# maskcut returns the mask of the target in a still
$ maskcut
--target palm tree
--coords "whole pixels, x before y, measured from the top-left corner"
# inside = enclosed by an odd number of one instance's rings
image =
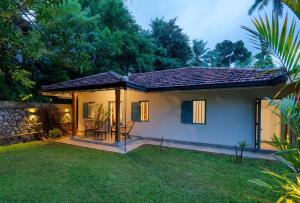
[[[299,78],[297,77],[300,71],[300,65],[299,67],[300,58],[300,54],[299,50],[300,46],[300,40],[299,36],[300,32],[296,25],[297,20],[294,19],[290,24],[288,21],[288,15],[286,15],[282,27],[279,23],[278,16],[273,15],[271,21],[266,15],[264,20],[260,15],[259,18],[254,18],[252,21],[254,25],[255,29],[243,26],[241,27],[249,32],[253,39],[252,41],[258,49],[263,49],[278,59],[281,67],[285,68],[287,75],[289,78],[290,83],[295,83],[298,91],[299,85]],[[294,92],[297,94],[299,92]]]
[[[269,5],[270,2],[272,2],[273,8],[273,13],[278,16],[281,16],[283,11],[283,4],[282,0],[255,0],[254,4],[251,7],[248,12],[249,16],[250,15],[257,9],[260,10],[264,9],[267,5]]]
[[[288,6],[295,14],[299,19],[300,17],[300,11],[299,2],[300,0],[255,0],[254,4],[251,7],[248,12],[249,15],[251,15],[256,9],[261,10],[265,8],[271,2],[272,2],[273,10],[273,14],[276,16],[282,16],[283,10],[284,5]]]
[[[263,172],[271,176],[273,180],[272,182],[266,182],[259,179],[252,181],[273,191],[280,193],[280,197],[277,202],[300,202],[300,150],[299,146],[300,142],[300,102],[299,98],[300,84],[300,78],[298,77],[300,73],[300,50],[299,52],[300,44],[300,31],[297,25],[298,19],[294,19],[290,24],[288,20],[288,15],[286,15],[282,25],[279,25],[278,11],[269,21],[268,16],[256,18],[252,19],[255,29],[243,26],[241,27],[250,33],[252,40],[259,49],[263,48],[280,62],[281,67],[285,68],[288,77],[291,84],[295,84],[294,89],[294,93],[285,98],[276,105],[280,112],[280,117],[282,122],[287,125],[294,134],[296,138],[296,144],[290,143],[274,136],[273,140],[273,144],[279,151],[275,153],[275,157],[290,169],[290,173],[276,173],[265,168]],[[286,3],[297,16],[299,19],[300,0],[286,0],[280,1],[276,0],[280,3]],[[264,3],[268,0],[256,0],[257,3]],[[260,4],[264,6],[266,4]]]

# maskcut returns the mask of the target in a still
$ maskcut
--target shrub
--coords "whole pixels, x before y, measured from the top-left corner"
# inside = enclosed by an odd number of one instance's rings
[[[49,137],[53,138],[57,138],[62,136],[63,134],[62,130],[58,128],[53,128],[53,129],[49,131]]]

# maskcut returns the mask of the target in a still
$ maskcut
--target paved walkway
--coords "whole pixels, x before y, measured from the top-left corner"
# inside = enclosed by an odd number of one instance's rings
[[[104,145],[97,143],[93,143],[85,142],[78,140],[73,140],[68,137],[69,138],[63,138],[56,141],[56,142],[66,144],[83,147],[96,149],[100,150],[113,152],[118,153],[125,154],[143,145],[160,145],[159,141],[148,140],[144,139],[138,139],[127,144],[126,149],[126,153],[125,151],[125,147],[124,145],[118,146],[112,146]],[[167,147],[171,147],[181,149],[185,149],[206,152],[230,155],[235,155],[235,150],[220,148],[210,147],[200,146],[185,144],[181,144],[170,142],[164,141],[163,146]],[[273,153],[266,153],[250,152],[246,151],[245,153],[244,151],[244,157],[250,158],[254,158],[271,160],[275,160],[275,159],[272,154]]]

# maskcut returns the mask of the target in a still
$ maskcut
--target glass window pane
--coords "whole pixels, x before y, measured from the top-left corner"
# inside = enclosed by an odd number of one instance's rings
[[[200,100],[202,101],[193,101],[193,123],[201,124],[205,124],[205,121],[206,117],[205,119],[206,111],[205,113],[206,109],[205,104],[205,100]]]
[[[143,121],[148,121],[149,119],[149,102],[140,102],[140,111],[141,109],[140,114],[140,120]]]

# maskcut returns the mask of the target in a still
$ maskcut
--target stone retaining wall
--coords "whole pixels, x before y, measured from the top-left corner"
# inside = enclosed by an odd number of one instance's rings
[[[41,104],[37,103],[29,103],[5,101],[0,101],[0,145],[10,144],[14,143],[23,142],[40,139],[42,131],[42,124],[39,120],[37,110]],[[55,106],[58,108],[62,118],[68,117],[67,121],[62,121],[61,126],[62,130],[67,134],[71,131],[71,124],[70,120],[71,116],[71,105],[63,104],[56,104]]]

